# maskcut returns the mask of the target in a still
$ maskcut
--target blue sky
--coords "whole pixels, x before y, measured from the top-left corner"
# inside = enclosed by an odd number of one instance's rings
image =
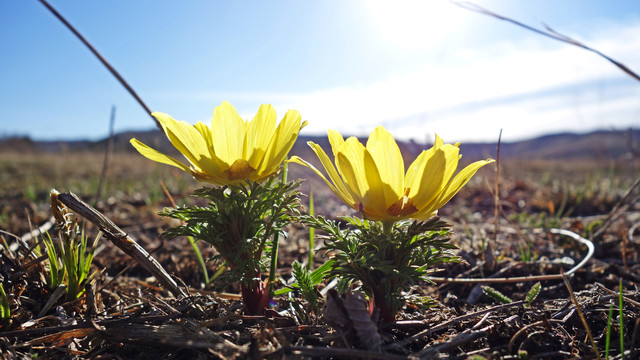
[[[447,141],[495,141],[501,128],[505,142],[561,131],[587,132],[596,129],[622,129],[640,125],[640,84],[595,54],[545,38],[505,22],[466,10],[445,1],[360,1],[338,0],[312,1],[202,1],[116,0],[108,1],[50,0],[51,4],[85,36],[131,84],[152,109],[192,123],[209,120],[214,108],[224,100],[231,102],[245,119],[252,117],[262,103],[272,103],[282,116],[287,109],[298,109],[309,124],[302,134],[324,134],[329,127],[347,134],[366,135],[381,123],[398,138],[426,142],[437,133]],[[100,139],[107,136],[111,105],[117,106],[116,131],[149,129],[155,126],[145,112],[84,46],[36,0],[7,0],[0,2],[0,107],[4,116],[0,124],[0,136],[28,135],[37,140],[70,139]],[[550,0],[479,0],[474,3],[539,28],[542,23],[599,50],[640,73],[640,1]]]

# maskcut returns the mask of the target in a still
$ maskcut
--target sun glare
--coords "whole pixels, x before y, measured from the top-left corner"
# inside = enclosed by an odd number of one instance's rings
[[[447,36],[457,30],[461,24],[461,15],[455,5],[445,0],[406,0],[394,1],[374,0],[366,2],[373,21],[380,34],[381,38],[398,46],[413,50],[417,50],[438,45],[445,40]]]

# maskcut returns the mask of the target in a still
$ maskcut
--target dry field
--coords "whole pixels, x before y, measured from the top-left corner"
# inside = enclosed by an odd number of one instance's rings
[[[307,304],[295,293],[277,298],[272,312],[266,316],[244,316],[235,287],[206,284],[192,247],[186,239],[167,240],[159,236],[173,222],[156,214],[171,203],[161,186],[165,186],[177,204],[192,204],[189,194],[200,185],[178,170],[149,161],[135,153],[116,152],[112,157],[97,200],[104,153],[44,153],[3,151],[0,155],[0,278],[9,301],[10,319],[3,321],[0,330],[0,359],[47,358],[181,358],[269,358],[357,358],[386,359],[447,357],[452,358],[557,359],[606,357],[621,359],[621,342],[627,359],[639,356],[640,270],[640,243],[633,235],[640,221],[640,190],[632,185],[639,174],[637,160],[584,159],[567,161],[511,160],[500,163],[499,198],[501,207],[497,234],[495,219],[495,166],[486,166],[439,214],[454,227],[457,252],[465,262],[447,266],[434,276],[472,278],[503,278],[558,274],[569,270],[586,256],[587,247],[566,236],[549,233],[548,228],[567,229],[594,242],[594,256],[570,278],[573,296],[561,279],[543,280],[539,296],[527,307],[523,301],[536,280],[488,284],[511,299],[501,301],[482,293],[481,284],[451,282],[417,284],[413,292],[431,297],[431,304],[405,306],[397,321],[377,328],[381,341],[375,349],[366,349],[363,330],[353,323],[350,332],[324,321],[322,311],[304,316],[294,310]],[[191,295],[185,298],[175,298],[137,263],[105,239],[99,243],[91,269],[99,272],[85,295],[74,301],[55,300],[46,282],[47,260],[30,254],[41,236],[20,243],[17,238],[46,222],[50,216],[48,197],[51,188],[76,194],[94,206],[140,243]],[[316,213],[335,219],[353,213],[333,196],[318,178],[296,165],[291,165],[289,178],[305,178],[300,190],[307,195],[313,189]],[[278,275],[285,281],[290,278],[292,260],[304,261],[308,253],[308,230],[297,224],[290,225],[288,239],[281,239]],[[199,244],[205,259],[214,254],[207,244]],[[319,266],[327,259],[317,252],[314,266]],[[95,235],[96,227],[86,223],[86,232]]]

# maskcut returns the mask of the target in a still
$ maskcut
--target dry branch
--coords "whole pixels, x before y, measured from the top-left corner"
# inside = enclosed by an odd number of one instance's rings
[[[503,283],[526,282],[549,280],[562,280],[563,278],[563,274],[548,274],[550,275],[520,276],[522,277],[493,278],[457,278],[435,277],[427,277],[427,279],[436,283]],[[564,274],[568,277],[584,266],[592,257],[595,251],[595,247],[591,241],[582,237],[575,233],[564,229],[550,229],[550,233],[558,234],[570,237],[587,247],[588,251],[584,258],[575,266],[566,272]]]
[[[61,193],[59,196],[60,201],[77,213],[81,215],[98,227],[105,235],[112,242],[125,253],[132,257],[142,266],[153,275],[175,296],[187,296],[186,294],[155,259],[133,239],[113,223],[112,221],[92,207],[81,200],[74,193]]]
[[[110,64],[73,26],[45,0],[39,0],[45,7],[69,29],[100,61],[110,72],[125,88],[145,110],[154,121],[158,128],[163,129],[158,120],[151,115],[152,112],[146,104],[126,81]]]
[[[628,75],[639,81],[640,81],[640,76],[623,64],[613,59],[601,52],[556,31],[545,24],[543,24],[546,31],[540,30],[510,18],[498,14],[488,10],[470,2],[459,2],[453,1],[453,3],[463,8],[483,14],[497,18],[497,19],[506,21],[541,35],[572,45],[579,47],[596,54],[602,57],[616,66]]]

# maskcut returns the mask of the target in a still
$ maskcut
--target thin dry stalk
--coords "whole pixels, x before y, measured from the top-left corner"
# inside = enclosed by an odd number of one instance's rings
[[[434,359],[440,357],[441,354],[476,340],[486,335],[495,328],[495,325],[490,325],[479,330],[467,329],[457,335],[449,341],[431,346],[424,349],[419,352],[418,355],[421,359]]]
[[[540,326],[544,326],[548,328],[550,324],[556,323],[557,324],[563,324],[567,321],[558,319],[546,319],[544,320],[538,321],[527,325],[523,327],[514,334],[511,338],[508,345],[508,352],[513,354],[513,347],[517,338],[534,327]]]
[[[635,358],[635,344],[638,337],[638,335],[640,327],[640,318],[638,318],[635,323],[634,328],[630,345],[631,348],[630,353],[630,357],[631,359]]]
[[[278,350],[277,352],[282,352],[289,353],[295,356],[306,356],[322,358],[334,358],[336,357],[348,359],[347,358],[378,360],[394,360],[407,359],[407,356],[363,350],[354,349],[334,348],[310,347],[290,346]]]
[[[11,234],[13,236],[17,238],[18,242],[10,245],[12,251],[17,251],[18,246],[22,246],[26,249],[29,249],[27,242],[34,238],[34,237],[41,236],[52,228],[55,223],[55,219],[52,215],[47,221],[39,227],[30,231],[27,233],[19,237],[15,235]]]
[[[107,172],[109,163],[109,159],[113,149],[114,132],[114,128],[116,108],[115,105],[111,108],[109,137],[107,141],[107,145],[105,151],[105,155],[102,169],[101,174],[95,196],[94,200],[94,204],[97,204],[101,199],[101,194],[103,185],[106,179]]]
[[[443,322],[435,326],[415,334],[410,337],[387,346],[387,347],[394,346],[403,346],[421,338],[428,336],[440,330],[449,328],[453,325],[462,321],[491,312],[496,312],[508,308],[526,305],[525,299],[508,304],[504,304],[460,316]]]
[[[499,190],[500,168],[500,149],[501,141],[502,129],[500,129],[499,137],[497,142],[496,155],[495,177],[494,202],[495,209],[494,216],[494,242],[496,245],[498,240],[499,226],[500,202],[499,199]],[[487,247],[490,248],[490,246]]]
[[[45,7],[69,29],[101,62],[111,73],[126,89],[144,109],[154,121],[159,128],[162,129],[162,127],[158,120],[151,116],[151,112],[152,112],[140,97],[134,90],[125,80],[110,64],[70,23],[45,0],[39,0]]]
[[[606,230],[613,222],[615,220],[623,214],[625,209],[620,211],[627,202],[631,196],[633,192],[640,184],[640,178],[637,178],[632,184],[622,197],[613,207],[602,224],[598,229],[593,235],[594,240],[595,239],[602,235]]]
[[[600,56],[613,64],[628,75],[639,81],[640,81],[640,76],[623,64],[609,57],[603,53],[565,35],[559,33],[543,23],[546,31],[543,31],[532,27],[510,18],[498,14],[481,7],[475,4],[467,2],[458,2],[454,1],[453,3],[463,8],[483,14],[497,18],[497,19],[506,21],[541,35],[572,45],[579,47],[596,54]]]
[[[570,284],[567,276],[563,274],[562,278],[569,292],[571,299],[575,306],[579,316],[587,333],[587,335],[591,343],[594,353],[599,360],[601,357],[599,353],[598,349],[587,322],[582,312],[579,304]]]
[[[538,275],[533,276],[498,278],[458,278],[436,277],[427,277],[427,279],[436,283],[465,283],[469,284],[474,283],[503,283],[526,282],[549,280],[561,280],[565,276],[571,275],[584,266],[592,257],[595,251],[595,247],[591,241],[582,237],[577,234],[567,230],[561,229],[552,229],[554,228],[548,230],[552,233],[568,236],[588,247],[588,251],[584,258],[575,266],[563,274]]]
[[[162,181],[159,181],[161,188],[162,186],[163,191],[167,197],[174,208],[177,208],[177,205],[172,196]]]
[[[614,291],[607,288],[602,284],[596,281],[595,285],[602,290],[612,295],[619,297],[620,295],[618,291]],[[632,305],[640,309],[640,302],[638,302],[626,296],[622,296],[622,299]]]

